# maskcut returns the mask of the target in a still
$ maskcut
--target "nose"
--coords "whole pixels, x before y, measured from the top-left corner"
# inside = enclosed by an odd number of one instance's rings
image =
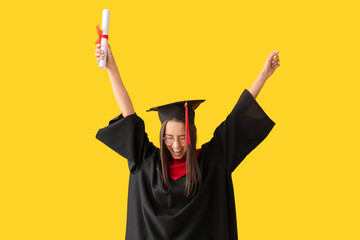
[[[173,144],[174,147],[176,147],[180,146],[180,143],[177,138],[175,138]]]

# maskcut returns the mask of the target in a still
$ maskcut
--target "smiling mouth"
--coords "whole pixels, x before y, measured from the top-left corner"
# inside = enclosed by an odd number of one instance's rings
[[[179,149],[175,149],[171,148],[174,155],[177,156],[181,156],[182,152],[183,152],[183,148]]]

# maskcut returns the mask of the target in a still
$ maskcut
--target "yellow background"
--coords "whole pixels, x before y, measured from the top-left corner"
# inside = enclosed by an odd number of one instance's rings
[[[54,1],[6,1],[1,8],[1,100],[0,239],[124,239],[125,234],[128,182],[129,173],[126,160],[94,138],[97,130],[107,125],[109,120],[118,115],[120,111],[115,100],[106,70],[99,69],[94,56],[97,23],[101,25],[101,10],[107,7],[111,11],[109,40],[122,77],[132,99],[136,112],[144,119],[150,139],[157,144],[160,125],[157,114],[144,112],[150,107],[184,99],[208,99],[197,111],[198,146],[208,141],[216,127],[224,120],[245,88],[249,88],[261,70],[267,56],[274,50],[278,50],[282,65],[266,83],[256,101],[277,124],[266,140],[242,162],[233,174],[236,203],[239,239],[360,239],[359,178],[359,55],[359,5],[354,1],[236,1]]]

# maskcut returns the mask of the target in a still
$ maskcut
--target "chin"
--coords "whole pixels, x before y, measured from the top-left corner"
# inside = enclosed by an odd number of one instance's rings
[[[183,158],[185,155],[186,154],[184,154],[180,156],[176,156],[172,155],[173,158],[178,160],[179,159]]]

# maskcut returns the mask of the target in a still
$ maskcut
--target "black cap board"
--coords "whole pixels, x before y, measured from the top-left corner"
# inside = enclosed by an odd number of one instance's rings
[[[190,101],[181,101],[168,104],[151,108],[151,109],[147,110],[147,112],[152,111],[158,111],[159,116],[161,123],[168,119],[174,118],[183,119],[185,120],[186,114],[185,107],[185,103],[187,102],[188,108],[188,118],[189,122],[194,123],[195,112],[194,111],[201,103],[205,101],[206,100],[188,100]]]

